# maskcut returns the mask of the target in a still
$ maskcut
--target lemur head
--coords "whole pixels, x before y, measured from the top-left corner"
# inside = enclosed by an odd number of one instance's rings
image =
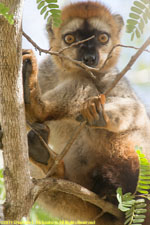
[[[76,45],[62,52],[64,55],[76,60],[81,61],[85,64],[91,67],[98,68],[102,66],[113,46],[120,43],[120,35],[123,25],[123,19],[119,14],[115,15],[111,14],[110,10],[103,5],[97,2],[92,2],[88,1],[86,2],[80,2],[68,5],[62,11],[62,17],[61,15],[62,22],[59,28],[53,27],[51,23],[47,24],[47,28],[50,38],[50,46],[53,51],[59,51],[62,49],[75,43],[93,36],[94,34],[94,38],[82,43]],[[76,71],[81,70],[81,68],[67,60],[54,56],[54,59],[60,68],[64,68],[71,71],[76,70]],[[119,48],[115,48],[111,57],[101,72],[107,71],[116,64],[120,52]]]

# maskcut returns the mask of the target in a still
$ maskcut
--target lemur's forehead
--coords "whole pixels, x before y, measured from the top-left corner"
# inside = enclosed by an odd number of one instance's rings
[[[62,27],[62,34],[70,33],[74,32],[79,29],[81,29],[81,27],[83,27],[84,20],[80,18],[75,18],[69,22]]]
[[[111,27],[109,26],[110,25],[105,22],[105,21],[98,19],[100,18],[94,17],[89,19],[88,18],[88,22],[91,28],[94,29],[101,31],[106,31],[104,32],[110,33],[111,31]]]
[[[88,28],[90,30],[96,30],[103,31],[109,33],[111,32],[111,27],[104,21],[103,21],[96,17],[93,17],[86,20],[81,18],[75,18],[63,26],[61,32],[62,30],[62,34],[71,33],[76,31],[80,29],[84,30],[84,28],[86,29]]]

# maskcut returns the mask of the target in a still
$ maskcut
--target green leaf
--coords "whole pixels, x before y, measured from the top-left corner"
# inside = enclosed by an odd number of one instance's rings
[[[150,180],[144,181],[145,180],[140,180],[140,184],[145,184],[150,185]]]
[[[44,14],[47,8],[47,6],[44,6],[41,11],[40,13],[42,16],[43,12]]]
[[[132,222],[132,216],[130,217],[126,220],[124,224],[125,224],[125,225],[129,223],[129,222]],[[132,214],[133,214],[133,213],[132,212]],[[132,223],[130,223],[130,224],[131,224]]]
[[[54,8],[58,8],[60,7],[56,4],[48,4],[47,6],[49,7],[47,8],[51,8],[56,9]]]
[[[150,176],[142,175],[140,173],[139,179],[142,180],[150,180]]]
[[[136,204],[143,203],[145,203],[145,199],[137,199],[136,202]]]
[[[132,216],[133,212],[133,208],[129,209],[127,212],[126,210],[125,217],[127,218]]]
[[[47,11],[44,16],[44,19],[48,18],[47,17],[50,13],[51,12]]]
[[[126,32],[129,33],[133,32],[133,31],[135,27],[136,26],[131,25],[127,25],[126,28]]]
[[[53,16],[49,16],[47,19],[47,23],[49,23],[51,21],[52,17]]]
[[[44,0],[48,3],[57,3],[57,0]]]
[[[40,9],[45,5],[45,2],[43,1],[39,3],[37,8]]]
[[[145,9],[145,5],[142,3],[138,1],[134,1],[134,3],[133,4],[139,8],[141,9]]]
[[[3,14],[3,15],[8,13],[9,12],[9,8],[5,7],[1,7],[3,8],[0,8],[0,13]]]
[[[60,25],[60,23],[57,23],[56,21],[56,24],[54,20],[54,27],[59,27]]]
[[[129,207],[125,207],[121,204],[118,205],[118,209],[119,209],[123,212],[125,212],[129,210],[130,208]]]
[[[117,198],[118,202],[122,202],[122,188],[121,187],[117,188],[117,192],[116,190],[117,194]]]
[[[133,223],[143,223],[144,221],[144,219],[133,219]]]
[[[139,219],[145,219],[147,217],[144,215],[134,215],[134,218]]]
[[[137,38],[141,38],[139,37],[141,36],[139,31],[136,27],[136,32],[135,30]]]
[[[130,18],[137,19],[141,18],[140,17],[140,16],[134,13],[131,13],[129,14]]]
[[[135,34],[134,32],[131,37],[131,41],[133,41]]]
[[[147,8],[145,11],[147,18],[150,19],[150,9]]]
[[[149,2],[149,0],[140,0],[146,4],[150,3]]]
[[[0,169],[0,178],[3,178],[3,169]]]
[[[51,13],[56,15],[57,14],[61,15],[59,14],[61,14],[61,10],[57,9],[51,9],[50,11]]]
[[[141,185],[139,182],[138,187],[145,190],[146,188],[146,190],[150,190],[150,186],[148,185]]]
[[[137,209],[145,208],[147,205],[146,203],[139,203],[141,204],[136,204],[135,207]]]
[[[132,19],[128,19],[127,22],[129,25],[135,26],[138,22],[138,21]]]
[[[143,32],[144,26],[144,22],[142,18],[138,26],[141,32],[142,34]]]
[[[135,212],[137,214],[142,214],[147,212],[147,209],[136,209]]]
[[[144,176],[148,175],[148,177],[150,173],[148,172],[150,171],[140,171],[140,176]]]
[[[138,8],[133,6],[132,8],[131,6],[131,11],[138,13],[136,14],[141,14],[143,11],[142,10]]]
[[[36,0],[37,5],[40,1],[41,3],[41,0]]]
[[[11,14],[9,14],[9,8],[7,7],[2,3],[0,3],[0,15],[2,15],[6,18],[10,25],[11,23],[11,25],[15,23],[14,22],[13,15]]]
[[[138,187],[137,191],[143,194],[146,194],[146,196],[149,192],[139,188]]]

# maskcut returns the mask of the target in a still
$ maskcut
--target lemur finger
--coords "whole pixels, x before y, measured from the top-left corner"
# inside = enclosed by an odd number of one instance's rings
[[[88,107],[88,103],[86,102],[83,106],[83,108],[81,112],[82,114],[86,121],[87,119],[88,123],[90,123],[91,124],[93,120],[93,116],[91,115],[90,110]]]
[[[96,107],[97,112],[100,113],[102,109],[101,110],[101,106],[100,97],[98,97],[100,96],[96,97],[95,101]]]
[[[23,82],[24,94],[24,98],[25,104],[30,104],[30,93],[29,82],[29,78],[32,72],[32,65],[30,60],[24,60],[23,63],[23,70],[22,68],[23,74]]]
[[[98,120],[99,119],[99,115],[96,109],[96,107],[95,103],[91,102],[93,103],[90,103],[90,108],[89,106],[90,110],[90,111],[92,115],[94,120]]]

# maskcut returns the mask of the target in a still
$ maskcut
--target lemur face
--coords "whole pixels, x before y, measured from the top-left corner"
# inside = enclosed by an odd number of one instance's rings
[[[80,3],[75,4],[67,7],[62,11],[62,25],[58,28],[53,28],[48,24],[48,29],[50,36],[50,43],[51,49],[55,51],[59,51],[64,48],[69,47],[62,53],[66,56],[72,59],[83,62],[86,65],[93,68],[101,68],[108,56],[108,55],[112,48],[114,46],[120,42],[120,32],[123,25],[123,21],[120,15],[112,15],[109,10],[102,5],[95,3],[88,3],[84,2],[80,8]],[[68,70],[82,70],[79,66],[72,63],[67,60],[61,59],[57,57],[54,57],[56,62],[59,66]],[[113,52],[111,58],[103,69],[104,71],[107,70],[116,64],[119,54],[119,48],[116,48]],[[82,41],[89,38],[91,39],[87,41]],[[67,17],[68,11],[69,13]]]

